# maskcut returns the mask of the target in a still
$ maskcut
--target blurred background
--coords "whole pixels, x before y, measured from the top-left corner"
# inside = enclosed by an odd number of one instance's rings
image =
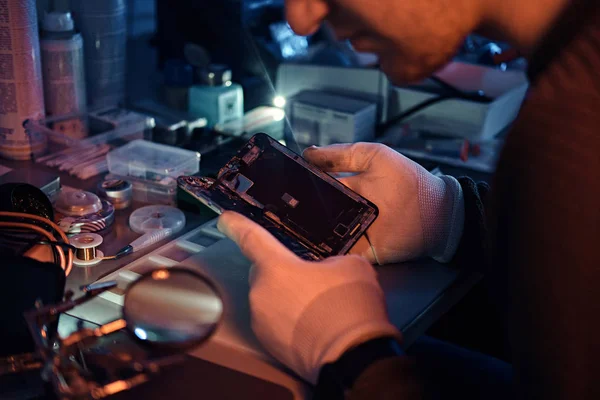
[[[48,159],[66,148],[104,145],[107,152],[139,137],[151,142],[192,150],[208,157],[214,156],[216,165],[237,146],[255,132],[265,132],[297,151],[311,145],[324,145],[341,142],[380,141],[432,168],[439,165],[469,169],[479,174],[493,172],[504,132],[515,118],[527,89],[526,62],[509,46],[476,35],[468,36],[451,64],[425,81],[405,87],[395,87],[379,69],[376,55],[356,52],[348,42],[337,40],[327,25],[309,37],[296,36],[284,19],[283,0],[23,0],[9,0],[22,11],[27,30],[12,23],[6,26],[24,46],[2,51],[15,70],[33,71],[28,76],[5,76],[8,87],[21,89],[8,93],[15,102],[0,118],[0,128],[9,133],[0,137],[0,156],[9,159]],[[69,171],[84,180],[112,170],[105,153],[83,161],[87,168]],[[210,175],[215,171],[208,162],[204,173]]]

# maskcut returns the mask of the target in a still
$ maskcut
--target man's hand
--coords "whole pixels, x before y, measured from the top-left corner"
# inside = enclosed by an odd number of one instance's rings
[[[335,361],[348,349],[365,341],[380,337],[400,337],[400,333],[388,320],[385,305],[384,295],[376,278],[376,274],[371,264],[360,256],[333,257],[321,262],[310,262],[300,259],[263,228],[240,214],[225,211],[218,220],[218,228],[236,243],[253,264],[250,274],[250,305],[253,330],[263,345],[273,356],[310,382],[316,383],[321,368],[324,364]]]
[[[366,238],[362,238],[352,249],[350,253],[362,255],[373,263],[383,264],[404,261],[424,256],[430,256],[441,262],[448,262],[453,257],[461,237],[464,221],[464,202],[461,187],[457,180],[448,176],[436,177],[417,164],[384,145],[371,143],[357,143],[306,149],[303,155],[309,162],[329,173],[355,173],[356,175],[339,179],[347,186],[377,205],[379,209],[379,216],[367,232],[372,248]]]

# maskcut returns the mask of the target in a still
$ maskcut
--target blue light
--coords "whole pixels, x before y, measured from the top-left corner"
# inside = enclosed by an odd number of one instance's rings
[[[135,335],[140,339],[142,340],[146,340],[147,339],[147,335],[146,331],[140,328],[135,328],[134,331]]]

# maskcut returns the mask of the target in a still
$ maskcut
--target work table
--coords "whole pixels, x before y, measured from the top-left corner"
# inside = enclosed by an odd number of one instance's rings
[[[232,258],[215,257],[215,253],[201,252],[183,260],[183,265],[193,268],[199,268],[225,290],[224,297],[229,314],[215,336],[204,346],[193,352],[184,365],[166,371],[165,375],[133,392],[120,394],[121,398],[161,398],[158,389],[167,390],[174,398],[197,397],[198,392],[184,389],[196,388],[197,377],[203,375],[202,394],[209,398],[251,397],[256,392],[256,398],[303,398],[309,395],[310,388],[272,359],[262,349],[250,329],[247,296],[248,286],[247,275],[249,264],[231,241],[223,240],[214,245],[222,248],[221,254],[230,254]],[[480,277],[458,271],[430,260],[409,263],[377,267],[388,304],[388,312],[393,323],[403,331],[405,345],[409,345],[420,336],[442,315],[462,298]],[[214,218],[214,214],[186,212],[187,223],[184,229],[176,235],[139,252],[117,260],[105,261],[93,267],[75,267],[67,280],[67,289],[73,290],[78,296],[80,286],[94,282],[116,271],[173,240],[199,227]],[[128,227],[128,216],[136,208],[146,204],[135,203],[126,210],[116,211],[114,224],[103,233],[104,241],[100,248],[106,255],[112,255],[135,239],[140,236]],[[101,176],[83,181],[61,174],[61,185],[94,191]],[[16,162],[1,160],[0,164],[13,168],[34,168],[57,174],[55,170],[29,162]],[[60,321],[59,332],[64,336],[76,329],[77,319],[63,314]],[[72,310],[76,316],[97,323],[103,318],[94,312]],[[115,346],[133,346],[125,334],[119,333],[111,343]],[[460,175],[465,173],[459,169],[444,168],[444,172]],[[108,306],[111,316],[118,312],[118,307],[113,304]]]

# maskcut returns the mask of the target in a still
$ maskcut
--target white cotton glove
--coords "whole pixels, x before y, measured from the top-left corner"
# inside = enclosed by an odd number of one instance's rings
[[[238,244],[241,250],[253,263],[250,275],[250,303],[252,328],[266,350],[309,382],[316,383],[321,368],[324,364],[335,361],[348,349],[371,339],[392,336],[400,339],[400,333],[388,320],[383,292],[377,280],[375,270],[367,260],[358,256],[333,257],[321,262],[311,262],[300,259],[263,228],[240,214],[226,211],[219,219],[217,228]]]
[[[377,205],[379,209],[379,215],[374,223],[367,231],[367,236],[371,246],[364,236],[349,253],[362,255],[374,263],[384,264],[409,260],[424,256],[429,256],[441,262],[448,262],[454,256],[462,235],[464,220],[464,201],[461,186],[455,178],[448,176],[436,177],[419,165],[384,145],[372,143],[357,143],[353,144],[333,145],[320,148],[313,147],[306,150],[303,155],[308,161],[326,172],[333,173],[354,173],[356,175],[339,179],[347,186]]]

